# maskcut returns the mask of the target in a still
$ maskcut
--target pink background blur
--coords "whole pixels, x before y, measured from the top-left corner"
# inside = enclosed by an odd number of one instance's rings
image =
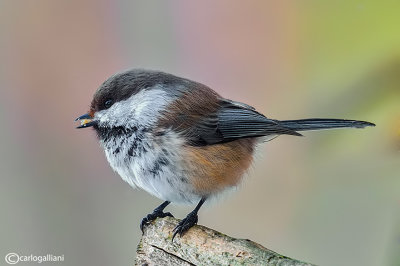
[[[65,255],[65,262],[59,265],[132,265],[140,235],[139,221],[161,202],[142,191],[133,190],[110,169],[92,130],[75,130],[74,118],[86,112],[94,91],[111,74],[129,68],[146,68],[162,70],[207,84],[225,97],[249,103],[271,118],[286,119],[325,117],[357,119],[375,122],[378,127],[361,130],[341,130],[306,133],[304,138],[284,136],[262,145],[254,167],[239,191],[201,210],[199,223],[236,237],[248,238],[284,255],[321,265],[400,265],[400,15],[400,3],[390,5],[388,1],[210,1],[53,1],[4,1],[0,2],[0,175],[0,259],[10,252],[39,255],[48,253]],[[172,206],[168,208],[176,217],[183,218],[193,207]]]

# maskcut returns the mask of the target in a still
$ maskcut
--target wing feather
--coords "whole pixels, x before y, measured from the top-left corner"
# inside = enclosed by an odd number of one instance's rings
[[[224,99],[208,87],[198,83],[186,81],[182,84],[180,95],[175,101],[170,104],[159,121],[156,130],[161,130],[166,128],[170,128],[184,136],[189,145],[200,146],[229,142],[243,138],[248,138],[286,134],[293,135],[301,135],[293,129],[283,126],[279,121],[270,119],[259,113],[252,107],[243,103]]]
[[[271,135],[278,135],[285,134],[301,136],[301,134],[283,126],[276,120],[269,119],[256,111],[253,107],[232,101],[224,100],[216,114],[204,118],[188,131],[188,136],[192,144],[197,145],[208,145],[228,142],[243,138],[261,137]]]

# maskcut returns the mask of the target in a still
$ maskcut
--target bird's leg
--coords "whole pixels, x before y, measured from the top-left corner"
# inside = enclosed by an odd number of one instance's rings
[[[170,201],[166,201],[161,204],[161,205],[154,209],[152,213],[143,218],[140,225],[140,228],[143,234],[144,230],[144,227],[157,218],[162,218],[168,216],[173,217],[173,215],[169,212],[164,213],[163,211],[170,203]]]
[[[194,210],[187,215],[183,220],[181,220],[179,224],[175,227],[174,232],[172,239],[173,242],[174,237],[178,234],[181,236],[192,227],[197,224],[198,220],[198,212],[201,207],[205,201],[206,199],[207,198],[202,198]]]

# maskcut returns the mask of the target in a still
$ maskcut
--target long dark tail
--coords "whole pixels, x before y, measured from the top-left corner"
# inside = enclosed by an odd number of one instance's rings
[[[363,128],[369,126],[375,126],[375,124],[369,122],[363,121],[352,120],[336,119],[332,119],[310,118],[312,119],[289,120],[279,121],[279,124],[286,128],[288,128],[294,131],[320,130],[326,129],[343,128]]]

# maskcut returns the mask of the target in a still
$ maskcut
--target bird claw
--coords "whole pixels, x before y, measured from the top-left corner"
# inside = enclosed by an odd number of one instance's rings
[[[179,222],[179,224],[175,227],[173,231],[174,233],[172,237],[172,243],[177,233],[181,237],[192,227],[197,224],[198,220],[198,216],[197,213],[189,213],[186,218],[185,218]]]
[[[152,212],[154,213],[149,214],[141,220],[140,228],[142,232],[143,234],[145,226],[149,225],[152,221],[158,218],[163,218],[168,216],[169,217],[174,217],[170,212],[156,211]]]

